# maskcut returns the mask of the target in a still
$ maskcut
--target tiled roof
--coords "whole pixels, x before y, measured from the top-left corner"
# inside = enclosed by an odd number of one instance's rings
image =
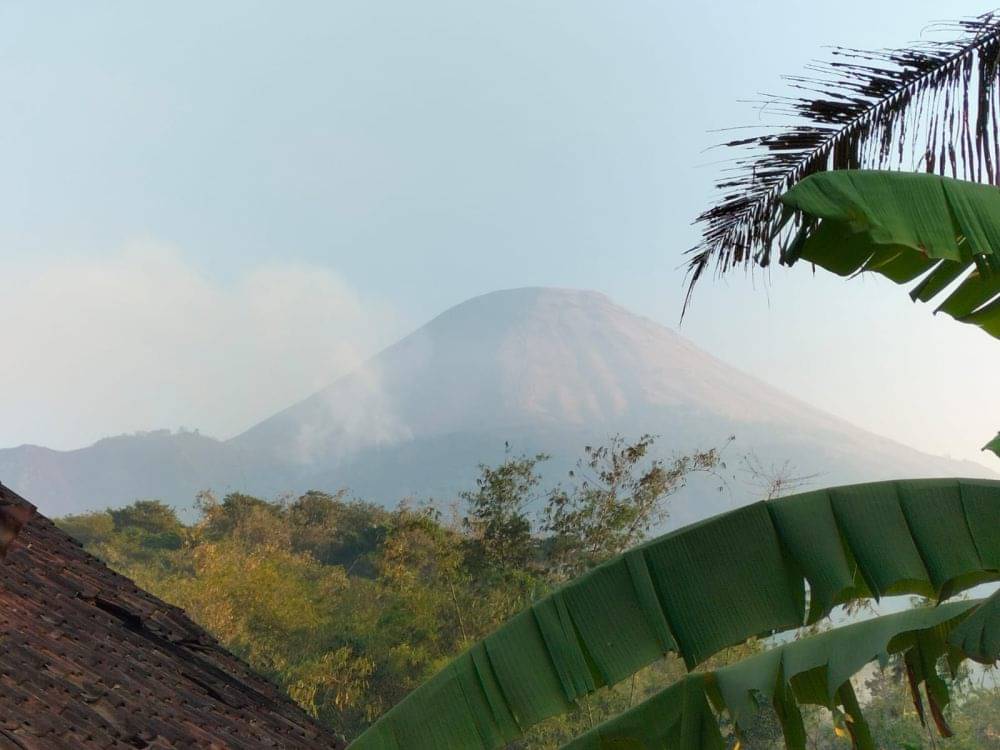
[[[345,744],[322,727],[185,616],[184,612],[157,599],[94,558],[23,499],[0,484],[0,554],[6,549],[6,559],[0,562],[0,750],[68,750],[156,748],[282,748],[342,748]]]

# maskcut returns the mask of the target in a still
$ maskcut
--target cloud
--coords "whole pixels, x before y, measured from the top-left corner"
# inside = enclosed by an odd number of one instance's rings
[[[165,427],[198,428],[208,434],[226,438],[306,396],[358,365],[397,331],[397,319],[387,303],[363,298],[332,270],[296,265],[261,266],[225,284],[209,279],[173,248],[144,242],[105,259],[65,259],[39,267],[0,263],[4,291],[0,301],[3,361],[0,365],[0,447],[30,442],[61,448],[79,447],[106,435]]]

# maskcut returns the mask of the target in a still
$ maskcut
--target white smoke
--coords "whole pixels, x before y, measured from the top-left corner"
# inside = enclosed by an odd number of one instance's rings
[[[301,416],[296,424],[293,442],[282,451],[282,457],[294,463],[307,465],[322,462],[330,464],[348,458],[360,450],[375,447],[385,447],[414,439],[413,428],[401,417],[399,408],[387,394],[381,370],[372,364],[353,373],[346,379],[338,383],[334,392],[321,394],[320,398],[310,402],[313,412]]]
[[[363,298],[330,269],[287,265],[263,266],[224,284],[208,278],[174,249],[147,241],[102,259],[65,259],[39,267],[1,261],[0,332],[4,364],[0,365],[0,447],[30,442],[61,448],[79,447],[105,435],[164,427],[199,428],[206,433],[225,438],[311,393],[352,369],[399,331],[395,315],[385,302]]]

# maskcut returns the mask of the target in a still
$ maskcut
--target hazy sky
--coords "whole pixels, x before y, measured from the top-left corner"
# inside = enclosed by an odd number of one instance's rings
[[[65,448],[81,446],[107,433],[185,425],[225,438],[323,384],[408,329],[470,296],[500,288],[545,285],[599,289],[629,308],[676,326],[683,293],[682,252],[697,240],[690,221],[710,200],[721,154],[704,150],[721,138],[712,129],[757,122],[758,113],[738,100],[780,89],[779,75],[797,72],[826,45],[891,46],[916,39],[928,22],[984,11],[972,2],[842,0],[835,4],[784,1],[685,3],[570,0],[251,3],[239,2],[4,4],[0,9],[0,336],[0,447],[30,442]],[[714,354],[861,426],[936,453],[978,458],[978,447],[1000,427],[1000,342],[911,304],[901,290],[874,280],[846,282],[799,269],[751,279],[739,274],[700,286],[681,332]]]

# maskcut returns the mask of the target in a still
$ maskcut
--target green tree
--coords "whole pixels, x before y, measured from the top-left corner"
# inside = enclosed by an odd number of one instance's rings
[[[388,531],[389,513],[380,507],[370,503],[346,501],[346,490],[333,495],[317,491],[308,491],[288,506],[288,520],[291,527],[291,546],[296,551],[308,552],[323,564],[341,565],[358,575],[373,575],[371,558]]]
[[[90,513],[66,516],[57,520],[59,526],[84,546],[91,549],[111,541],[116,530],[116,526],[109,511],[102,511]]]
[[[173,508],[157,500],[140,500],[122,508],[108,511],[117,532],[125,528],[137,528],[150,533],[155,534],[170,532],[178,533],[183,528]]]
[[[468,535],[471,556],[485,575],[504,574],[525,569],[535,555],[532,525],[529,514],[531,506],[539,504],[538,490],[541,480],[536,467],[549,458],[546,454],[513,457],[507,444],[505,460],[497,466],[480,465],[475,490],[462,492],[460,497],[466,503],[467,513],[462,522]]]
[[[141,500],[122,508],[108,511],[116,531],[120,532],[127,531],[135,536],[137,543],[148,548],[178,549],[183,545],[184,529],[173,508],[157,500]]]
[[[211,492],[202,492],[196,500],[196,506],[200,512],[199,532],[213,539],[233,537],[251,546],[285,548],[289,547],[291,530],[287,518],[287,509],[282,503],[270,501],[239,492],[228,493],[220,503]]]
[[[648,456],[656,438],[648,434],[631,443],[620,435],[613,435],[605,446],[585,447],[585,456],[570,474],[573,485],[568,488],[557,487],[549,494],[543,516],[542,529],[549,537],[546,541],[548,563],[556,579],[572,578],[589,568],[625,551],[646,537],[651,529],[663,523],[668,515],[667,500],[684,486],[692,472],[711,472],[721,463],[720,449],[700,451],[673,459],[669,464]]]

